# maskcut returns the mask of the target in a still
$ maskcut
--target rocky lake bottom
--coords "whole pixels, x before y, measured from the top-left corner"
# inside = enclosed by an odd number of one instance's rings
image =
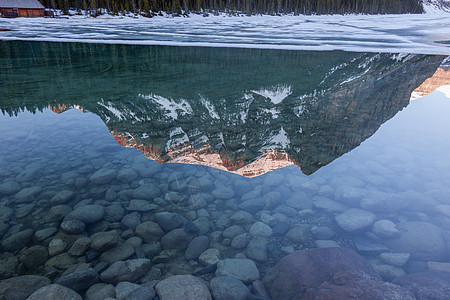
[[[367,143],[359,148],[359,161],[352,160],[353,152],[310,176],[303,175],[297,166],[286,167],[254,178],[248,178],[207,167],[181,164],[158,164],[144,157],[140,151],[119,146],[96,115],[70,110],[60,115],[46,110],[34,115],[25,111],[17,117],[3,118],[2,128],[12,128],[1,134],[0,165],[0,299],[65,299],[343,299],[354,297],[361,299],[446,299],[450,293],[450,206],[448,200],[449,187],[441,185],[448,177],[448,171],[438,172],[433,165],[424,166],[418,158],[393,144],[381,151],[377,143]],[[445,170],[449,163],[442,159],[434,162]]]

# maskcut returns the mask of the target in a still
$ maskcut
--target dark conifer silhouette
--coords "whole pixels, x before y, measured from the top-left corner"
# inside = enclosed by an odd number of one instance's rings
[[[84,11],[92,16],[96,16],[105,10],[110,14],[116,15],[122,13],[130,13],[137,14],[149,17],[153,17],[161,12],[166,12],[175,16],[190,13],[196,13],[205,15],[214,14],[221,12],[232,15],[239,14],[253,15],[260,14],[278,15],[287,14],[302,14],[306,15],[315,14],[319,15],[328,14],[347,14],[351,13],[372,14],[384,14],[419,13],[423,12],[422,0],[40,0],[43,5],[48,8],[59,9],[65,14],[69,13],[70,9],[76,10],[80,15]]]

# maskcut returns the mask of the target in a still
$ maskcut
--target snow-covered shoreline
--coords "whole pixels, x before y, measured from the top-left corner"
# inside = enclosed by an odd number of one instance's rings
[[[366,15],[272,16],[231,17],[224,14],[218,16],[210,15],[208,17],[192,14],[188,17],[157,16],[151,19],[143,17],[120,17],[104,16],[96,18],[90,18],[83,16],[72,16],[67,19],[33,18],[0,19],[0,28],[10,29],[12,31],[0,31],[0,40],[17,40],[121,44],[226,47],[296,50],[339,50],[365,52],[379,52],[437,54],[450,55],[450,45],[439,42],[450,40],[450,13],[442,12],[435,12],[426,14],[386,15]]]

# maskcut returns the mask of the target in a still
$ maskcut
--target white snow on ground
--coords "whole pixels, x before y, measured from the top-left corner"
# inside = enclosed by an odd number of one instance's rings
[[[66,19],[32,18],[0,19],[0,28],[12,31],[0,31],[0,40],[21,40],[129,44],[158,45],[172,45],[259,48],[302,50],[340,50],[372,52],[443,54],[450,55],[450,46],[437,42],[450,40],[450,13],[439,11],[434,13],[401,15],[339,15],[307,16],[267,16],[231,17],[224,15],[203,17],[199,15],[192,15],[188,18],[182,17],[159,16],[150,19],[142,17],[136,18],[129,17],[119,18],[88,18],[79,16]]]

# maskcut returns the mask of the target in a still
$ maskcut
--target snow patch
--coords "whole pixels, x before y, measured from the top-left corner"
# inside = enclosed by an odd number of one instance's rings
[[[285,148],[290,144],[290,141],[286,134],[286,133],[283,127],[281,127],[280,131],[268,141],[268,144],[280,146],[280,147]],[[264,146],[263,150],[265,148]]]
[[[181,115],[192,114],[193,112],[192,108],[191,107],[187,101],[183,99],[180,99],[179,102],[175,102],[173,99],[169,99],[158,95],[149,94],[151,95],[144,95],[140,94],[139,96],[145,99],[151,100],[155,102],[161,106],[162,108],[168,112],[167,116],[175,120]]]
[[[106,109],[112,113],[120,120],[124,120],[126,119],[122,113],[111,105],[113,104],[110,102],[109,101],[105,104],[99,101],[99,102],[96,103],[98,104]],[[103,102],[103,99],[102,100]]]
[[[252,90],[251,92],[270,99],[272,103],[277,104],[281,103],[285,98],[292,94],[291,87],[292,86],[284,85],[278,85],[268,89],[261,89],[258,91]]]
[[[213,104],[207,100],[205,98],[201,97],[201,102],[205,107],[208,111],[210,116],[214,119],[220,119],[220,117],[218,113],[217,113]]]
[[[170,149],[169,148],[177,146],[177,145],[189,142],[189,139],[187,135],[181,127],[177,127],[173,129],[172,129],[170,133],[170,137],[166,145],[166,150]]]

